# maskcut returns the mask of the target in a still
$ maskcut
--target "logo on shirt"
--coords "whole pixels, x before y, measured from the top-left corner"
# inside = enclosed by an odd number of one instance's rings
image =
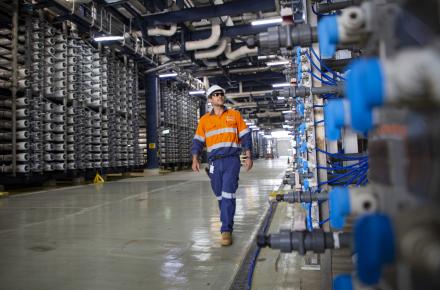
[[[234,122],[235,120],[234,116],[227,116],[226,119],[227,122]]]

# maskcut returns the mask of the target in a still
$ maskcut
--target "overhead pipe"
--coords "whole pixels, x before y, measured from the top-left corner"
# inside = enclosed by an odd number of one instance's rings
[[[226,38],[224,38],[220,40],[219,45],[215,48],[210,50],[196,51],[194,54],[194,58],[197,59],[203,59],[214,58],[220,55],[225,51],[226,47],[227,47],[228,41]]]
[[[172,24],[169,29],[159,28],[160,27],[151,28],[147,29],[147,32],[148,36],[165,36],[169,37],[174,35],[176,33],[177,29],[177,25],[176,24]]]
[[[258,72],[262,72],[271,70],[271,67],[266,66],[264,67],[256,67],[238,68],[230,69],[228,70],[229,74],[249,73]],[[195,77],[208,76],[223,75],[224,73],[223,71],[216,69],[209,69],[207,70],[199,70],[195,76]]]
[[[231,26],[222,27],[222,34],[221,32],[222,37],[234,38],[238,36],[251,36],[256,35],[260,33],[265,32],[271,27],[279,25],[279,23],[271,23],[273,24],[260,25],[254,26],[256,25],[246,24]],[[193,31],[189,33],[189,40],[197,40],[209,37],[210,29],[204,29],[200,30]]]
[[[233,16],[240,15],[244,13],[264,11],[274,11],[276,8],[276,4],[274,0],[261,0],[257,1],[253,0],[243,0],[241,1],[234,1],[219,5],[201,7],[189,8],[176,11],[172,11],[164,13],[160,13],[151,15],[143,16],[142,21],[147,22],[145,23],[156,25],[189,22],[199,20],[202,18],[212,18],[224,16]]]
[[[225,56],[229,59],[220,61],[220,63],[216,62],[210,62],[205,60],[203,61],[206,66],[209,67],[219,66],[219,63],[221,66],[225,66],[243,57],[248,56],[254,55],[258,54],[258,49],[257,47],[253,48],[250,48],[245,45],[244,45],[237,49],[231,52],[231,48],[229,44],[225,50]]]
[[[191,51],[199,49],[205,49],[211,47],[217,43],[220,37],[221,29],[219,24],[213,24],[210,37],[206,39],[194,41],[188,41],[184,43],[185,49],[187,51]],[[147,52],[150,54],[166,54],[166,45],[161,45],[157,46],[147,47]],[[169,48],[170,51],[178,51],[181,49],[180,45],[172,45]]]
[[[234,93],[228,93],[226,94],[228,98],[237,98],[251,96],[263,96],[265,95],[274,92],[271,90],[266,90],[262,91],[254,91]]]
[[[225,61],[220,62],[222,65],[226,65],[240,58],[247,56],[255,55],[258,54],[258,47],[250,48],[245,45],[244,45],[239,48],[233,51],[231,51],[231,46],[226,47],[225,56],[229,59]]]
[[[168,62],[151,69],[147,70],[144,72],[145,74],[157,71],[162,69],[166,69],[168,67],[172,65],[175,66],[183,66],[188,64],[192,64],[191,60],[182,60],[180,61],[176,61]]]

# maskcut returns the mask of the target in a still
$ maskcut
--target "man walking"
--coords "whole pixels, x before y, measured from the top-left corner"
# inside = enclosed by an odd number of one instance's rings
[[[201,117],[193,141],[191,152],[193,156],[192,167],[193,171],[200,171],[200,165],[199,157],[205,143],[208,151],[209,171],[209,176],[211,180],[211,187],[219,202],[221,226],[221,245],[228,246],[232,244],[232,235],[236,202],[236,198],[235,193],[238,187],[238,183],[240,168],[240,158],[241,148],[243,148],[247,157],[244,165],[248,171],[252,168],[253,164],[251,153],[252,151],[252,140],[251,133],[238,111],[232,109],[228,109],[224,106],[225,100],[225,90],[217,84],[209,88],[206,93],[208,99],[214,108],[210,112]]]

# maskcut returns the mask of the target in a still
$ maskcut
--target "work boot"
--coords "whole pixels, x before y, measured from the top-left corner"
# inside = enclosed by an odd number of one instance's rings
[[[221,245],[224,246],[230,246],[232,243],[232,236],[231,232],[222,232],[221,235]]]

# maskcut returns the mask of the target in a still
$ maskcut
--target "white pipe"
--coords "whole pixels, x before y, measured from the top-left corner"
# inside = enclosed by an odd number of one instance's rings
[[[21,153],[16,155],[17,157],[17,161],[19,161],[24,162],[29,160],[29,155],[26,153]]]
[[[220,65],[224,66],[229,64],[238,59],[247,56],[249,56],[258,54],[258,49],[257,47],[253,48],[249,48],[245,45],[231,52],[231,48],[228,44],[225,50],[225,54],[228,59],[220,62]],[[205,66],[210,67],[217,67],[219,64],[216,62],[210,62],[206,60],[203,60]]]
[[[65,164],[63,163],[54,163],[53,166],[54,170],[65,170]]]
[[[273,117],[278,117],[282,116],[282,112],[266,112],[262,113],[256,113],[256,116],[259,118],[270,117],[268,118]]]
[[[177,25],[175,24],[173,24],[169,29],[165,29],[157,27],[148,29],[147,32],[148,36],[167,36],[167,37],[171,36],[175,34],[177,30]]]
[[[23,151],[21,150],[27,150],[29,147],[29,143],[27,142],[17,142],[17,150]]]
[[[24,164],[19,164],[21,165],[17,165],[17,172],[24,173],[30,172],[28,171],[30,170],[28,165]]]
[[[44,171],[52,171],[54,170],[52,164],[48,163],[45,163],[44,166]]]
[[[190,51],[200,49],[205,49],[211,47],[217,43],[220,37],[221,31],[220,25],[218,24],[213,24],[212,26],[212,30],[211,35],[207,39],[195,41],[190,41],[185,43],[185,49]]]
[[[17,131],[17,139],[22,140],[27,140],[25,139],[29,138],[29,134],[28,131]]]
[[[228,93],[227,96],[228,100],[230,98],[237,98],[251,96],[249,95],[256,96],[263,96],[269,93],[271,93],[274,91],[270,90],[264,90],[262,91],[252,91],[248,92],[234,93]]]
[[[222,54],[225,50],[228,43],[227,39],[223,38],[220,42],[218,46],[215,48],[210,50],[196,51],[194,54],[195,59],[203,59],[214,58]]]
[[[194,41],[189,41],[185,42],[185,50],[190,51],[196,50],[199,49],[205,49],[210,47],[214,45],[218,42],[221,32],[221,29],[219,24],[213,24],[212,27],[212,31],[210,36],[206,39]],[[146,51],[150,54],[164,54],[166,51],[165,45],[160,45],[158,46],[148,47]],[[170,50],[172,51],[176,51],[180,50],[180,46],[178,45],[173,45]]]
[[[231,49],[230,45],[226,48],[225,55],[229,59],[221,62],[222,65],[226,65],[240,58],[247,56],[254,55],[258,54],[258,49],[257,47],[253,48],[249,48],[245,45],[244,45],[237,49],[233,51]]]

